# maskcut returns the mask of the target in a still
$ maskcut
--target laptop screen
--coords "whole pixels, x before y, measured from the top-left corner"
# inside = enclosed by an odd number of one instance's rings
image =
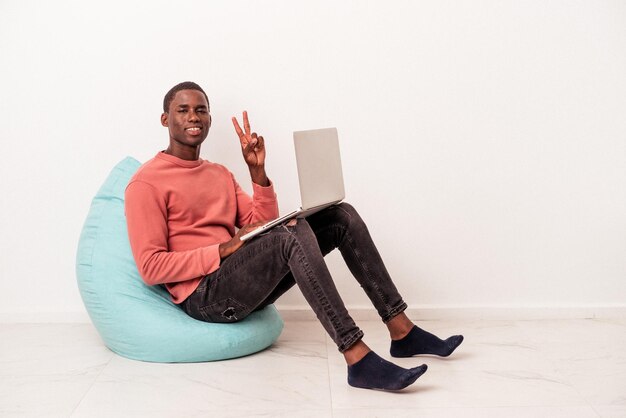
[[[326,128],[294,132],[294,142],[300,189],[302,209],[306,209],[342,200],[345,196],[337,128]]]

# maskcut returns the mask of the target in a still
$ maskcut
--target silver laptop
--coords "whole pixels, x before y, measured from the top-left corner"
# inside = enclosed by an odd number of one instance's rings
[[[296,217],[305,217],[342,201],[345,196],[338,137],[336,128],[328,128],[304,131],[297,131],[293,133],[302,207],[265,224],[251,232],[244,235],[239,239],[245,241],[289,220]]]

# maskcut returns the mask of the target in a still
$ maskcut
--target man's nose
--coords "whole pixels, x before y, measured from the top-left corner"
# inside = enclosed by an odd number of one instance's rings
[[[197,112],[193,111],[190,111],[189,114],[189,121],[197,121],[199,120],[199,116],[198,116]]]

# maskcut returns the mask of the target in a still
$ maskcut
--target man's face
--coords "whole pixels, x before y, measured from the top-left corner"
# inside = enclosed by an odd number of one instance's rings
[[[168,127],[170,139],[184,146],[195,147],[199,146],[206,139],[211,123],[211,117],[209,111],[209,105],[203,93],[196,90],[182,90],[177,92],[169,107],[169,112],[162,114],[161,119],[162,125]]]

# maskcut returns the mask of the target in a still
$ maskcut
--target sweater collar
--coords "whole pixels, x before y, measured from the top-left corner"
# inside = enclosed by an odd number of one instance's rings
[[[161,159],[177,165],[182,167],[191,168],[198,167],[205,161],[200,158],[197,160],[184,160],[175,156],[168,154],[163,151],[157,152],[156,158]]]

